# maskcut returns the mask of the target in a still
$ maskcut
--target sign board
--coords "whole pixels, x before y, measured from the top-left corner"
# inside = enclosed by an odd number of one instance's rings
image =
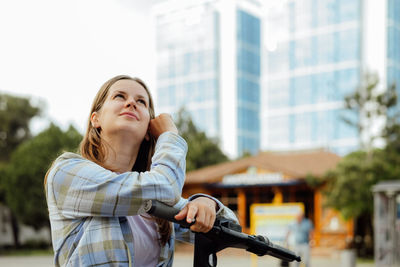
[[[279,204],[251,204],[250,225],[252,234],[260,235],[268,237],[271,242],[280,243],[284,242],[287,234],[289,225],[294,222],[300,211],[304,212],[304,207],[303,203],[283,203]]]
[[[284,182],[283,174],[279,173],[244,173],[242,174],[237,174],[227,175],[223,177],[222,183],[225,184],[233,185],[246,184],[252,185],[257,184],[264,184],[279,183]]]

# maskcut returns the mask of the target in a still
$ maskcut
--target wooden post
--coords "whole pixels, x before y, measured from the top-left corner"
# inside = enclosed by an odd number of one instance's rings
[[[283,197],[282,190],[278,187],[274,187],[273,190],[274,194],[275,194],[272,202],[275,204],[279,204],[283,203]]]
[[[317,189],[314,194],[314,224],[315,224],[313,237],[315,244],[315,246],[319,246],[320,245],[321,231],[322,210],[322,197],[321,192]]]
[[[237,201],[238,209],[238,217],[240,225],[242,225],[244,228],[246,225],[246,196],[245,192],[243,188],[239,188],[238,191],[238,203]]]

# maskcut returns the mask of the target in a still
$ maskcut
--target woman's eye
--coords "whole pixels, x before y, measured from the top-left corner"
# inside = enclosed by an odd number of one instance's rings
[[[120,94],[116,94],[115,97],[116,98],[118,98],[119,97],[124,99],[124,95]]]
[[[142,99],[138,99],[137,102],[142,104],[145,105],[146,105],[146,101]]]

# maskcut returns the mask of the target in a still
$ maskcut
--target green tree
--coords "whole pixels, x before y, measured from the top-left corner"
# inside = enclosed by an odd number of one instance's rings
[[[0,162],[8,161],[10,155],[15,148],[24,141],[30,138],[31,134],[29,128],[29,123],[33,117],[40,115],[41,109],[38,107],[31,104],[29,99],[27,98],[13,96],[6,94],[0,94]]]
[[[385,150],[380,149],[372,150],[372,157],[369,159],[366,151],[358,151],[351,153],[343,158],[338,164],[335,169],[328,172],[325,177],[328,182],[325,191],[327,197],[326,202],[327,205],[334,208],[339,211],[345,219],[356,218],[364,214],[372,214],[373,208],[373,195],[371,191],[372,186],[382,180],[387,180],[396,179],[396,170],[386,159],[385,154]]]
[[[367,72],[354,92],[345,97],[345,108],[354,115],[350,116],[343,116],[342,119],[347,123],[357,129],[359,137],[361,149],[368,151],[372,149],[374,141],[379,138],[381,138],[385,135],[385,131],[392,121],[393,116],[394,114],[389,112],[394,109],[397,104],[397,97],[395,84],[389,87],[385,90],[382,90],[378,87],[379,83],[379,77],[374,73]],[[382,131],[372,135],[371,127],[374,127],[378,118],[386,122],[386,128],[383,128]]]
[[[213,140],[207,137],[205,133],[197,129],[190,116],[188,112],[181,108],[177,115],[176,124],[180,134],[186,141],[188,145],[188,152],[186,160],[187,171],[195,170],[196,169],[207,166],[220,163],[228,160],[227,156],[220,149],[216,140]]]
[[[6,198],[8,205],[20,222],[32,226],[36,229],[48,225],[48,213],[45,199],[43,182],[45,174],[51,163],[63,150],[76,151],[82,137],[74,127],[70,126],[68,130],[64,132],[58,127],[52,124],[48,128],[33,138],[23,143],[12,153],[10,162],[7,166],[5,172],[5,178]]]
[[[334,208],[340,212],[345,219],[355,219],[355,234],[361,236],[368,236],[367,240],[372,240],[373,236],[372,222],[373,206],[373,194],[371,190],[373,185],[383,180],[388,180],[399,179],[400,175],[400,126],[398,122],[396,111],[397,107],[397,98],[395,85],[393,85],[384,90],[378,89],[379,79],[375,74],[366,74],[364,79],[354,92],[345,98],[346,107],[350,111],[358,115],[356,120],[351,120],[348,118],[344,118],[347,123],[356,127],[360,136],[361,150],[352,153],[344,157],[339,163],[335,169],[326,174],[325,179],[325,188],[326,204]],[[368,132],[376,119],[386,123],[380,132],[373,136],[371,135],[362,138],[362,135]],[[381,149],[373,148],[374,140],[381,139],[386,143],[385,148]],[[368,251],[372,254],[373,242],[368,242],[360,245],[363,251]]]
[[[32,105],[29,98],[19,97],[6,94],[0,94],[0,174],[0,202],[1,202],[7,205],[6,200],[6,187],[4,183],[5,179],[5,169],[10,159],[11,154],[19,144],[31,137],[29,126],[31,119],[36,116],[40,115],[41,111],[38,104],[38,106]],[[17,220],[14,214],[11,211],[11,224],[13,232],[14,244],[15,247],[19,247],[18,237],[19,233],[19,229]]]
[[[328,184],[327,197],[329,205],[339,210],[345,218],[357,217],[365,213],[371,213],[373,205],[371,187],[380,180],[386,179],[396,179],[396,174],[400,169],[396,165],[391,163],[400,162],[399,154],[400,150],[400,126],[398,122],[396,111],[397,99],[396,88],[394,84],[385,90],[378,89],[379,79],[376,74],[367,73],[364,78],[354,92],[345,98],[346,108],[350,111],[359,115],[357,120],[352,120],[348,118],[343,119],[348,123],[357,128],[361,139],[362,133],[368,130],[376,119],[387,122],[378,135],[369,137],[362,142],[361,150],[350,154],[343,158],[337,166],[335,170],[326,175],[326,180]],[[373,141],[378,138],[385,140],[386,146],[384,149],[372,149]],[[392,153],[389,161],[388,152],[393,150],[393,144],[398,144],[398,149]]]

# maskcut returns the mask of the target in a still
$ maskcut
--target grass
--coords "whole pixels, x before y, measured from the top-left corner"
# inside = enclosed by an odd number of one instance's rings
[[[53,251],[51,248],[47,249],[33,249],[23,248],[21,249],[9,249],[1,250],[0,248],[0,256],[48,256],[46,255],[50,256],[53,255]]]
[[[357,263],[374,263],[374,259],[372,258],[357,258]]]

